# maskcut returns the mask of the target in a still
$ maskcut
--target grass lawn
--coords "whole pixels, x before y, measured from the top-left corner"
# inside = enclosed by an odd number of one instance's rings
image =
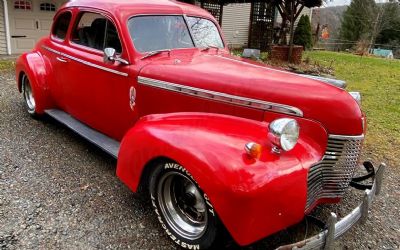
[[[0,71],[10,70],[14,69],[14,67],[15,63],[11,60],[0,60]]]
[[[399,165],[397,158],[400,156],[400,60],[391,60],[367,57],[362,57],[346,53],[326,52],[322,51],[316,52],[307,52],[304,58],[309,57],[311,60],[327,66],[332,66],[335,70],[335,76],[339,79],[347,80],[349,91],[360,91],[362,95],[362,110],[367,113],[368,123],[368,129],[366,139],[366,145],[367,152],[373,156],[372,158],[384,160],[389,160],[392,164]]]

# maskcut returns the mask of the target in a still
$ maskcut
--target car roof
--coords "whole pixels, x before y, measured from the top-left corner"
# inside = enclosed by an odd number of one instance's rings
[[[191,4],[188,4],[173,0],[71,0],[64,5],[64,7],[85,7],[94,8],[106,11],[111,13],[122,18],[127,18],[136,15],[159,14],[182,14],[205,17],[211,19],[215,21],[214,17],[208,12],[201,8]]]

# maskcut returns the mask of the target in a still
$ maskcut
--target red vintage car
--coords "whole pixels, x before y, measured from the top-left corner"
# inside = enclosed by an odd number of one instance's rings
[[[366,126],[366,119],[359,105],[360,97],[358,93],[347,93],[342,81],[296,74],[279,70],[251,61],[231,56],[221,30],[215,19],[206,11],[195,6],[170,0],[75,0],[65,4],[56,14],[50,35],[42,39],[31,52],[23,54],[17,61],[16,76],[19,90],[23,95],[28,113],[36,117],[48,114],[118,159],[117,176],[134,192],[147,190],[159,222],[166,233],[176,244],[189,249],[207,248],[213,245],[223,226],[239,245],[247,245],[302,221],[317,205],[339,202],[349,186],[365,189],[364,202],[351,213],[337,222],[336,215],[332,214],[326,229],[314,237],[285,247],[327,247],[360,219],[366,217],[370,203],[380,189],[384,163],[376,171],[370,162],[363,163],[369,174],[364,177],[352,178],[358,165]],[[357,182],[371,177],[371,185],[363,185]]]

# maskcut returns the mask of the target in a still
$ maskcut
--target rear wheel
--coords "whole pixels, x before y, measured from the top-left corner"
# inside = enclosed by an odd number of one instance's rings
[[[27,76],[27,75],[24,74],[22,77],[22,91],[25,103],[25,107],[26,107],[28,113],[32,116],[37,117],[36,108],[36,103],[31,85],[31,84]]]
[[[207,197],[199,187],[190,174],[181,165],[171,162],[168,162],[158,165],[151,178],[149,187],[150,191],[151,201],[161,226],[175,243],[184,248],[195,249],[202,249],[209,248],[214,242],[217,232],[217,218],[213,208]]]

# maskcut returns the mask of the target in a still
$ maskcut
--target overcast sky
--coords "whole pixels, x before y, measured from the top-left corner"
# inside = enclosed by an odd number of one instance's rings
[[[323,5],[324,6],[333,6],[348,5],[350,4],[351,0],[330,0],[326,1]]]
[[[327,1],[323,1],[323,5],[321,6],[327,7],[334,6],[338,6],[349,5],[351,2],[351,0],[325,0]],[[387,0],[375,0],[376,3],[385,3],[390,2]]]

